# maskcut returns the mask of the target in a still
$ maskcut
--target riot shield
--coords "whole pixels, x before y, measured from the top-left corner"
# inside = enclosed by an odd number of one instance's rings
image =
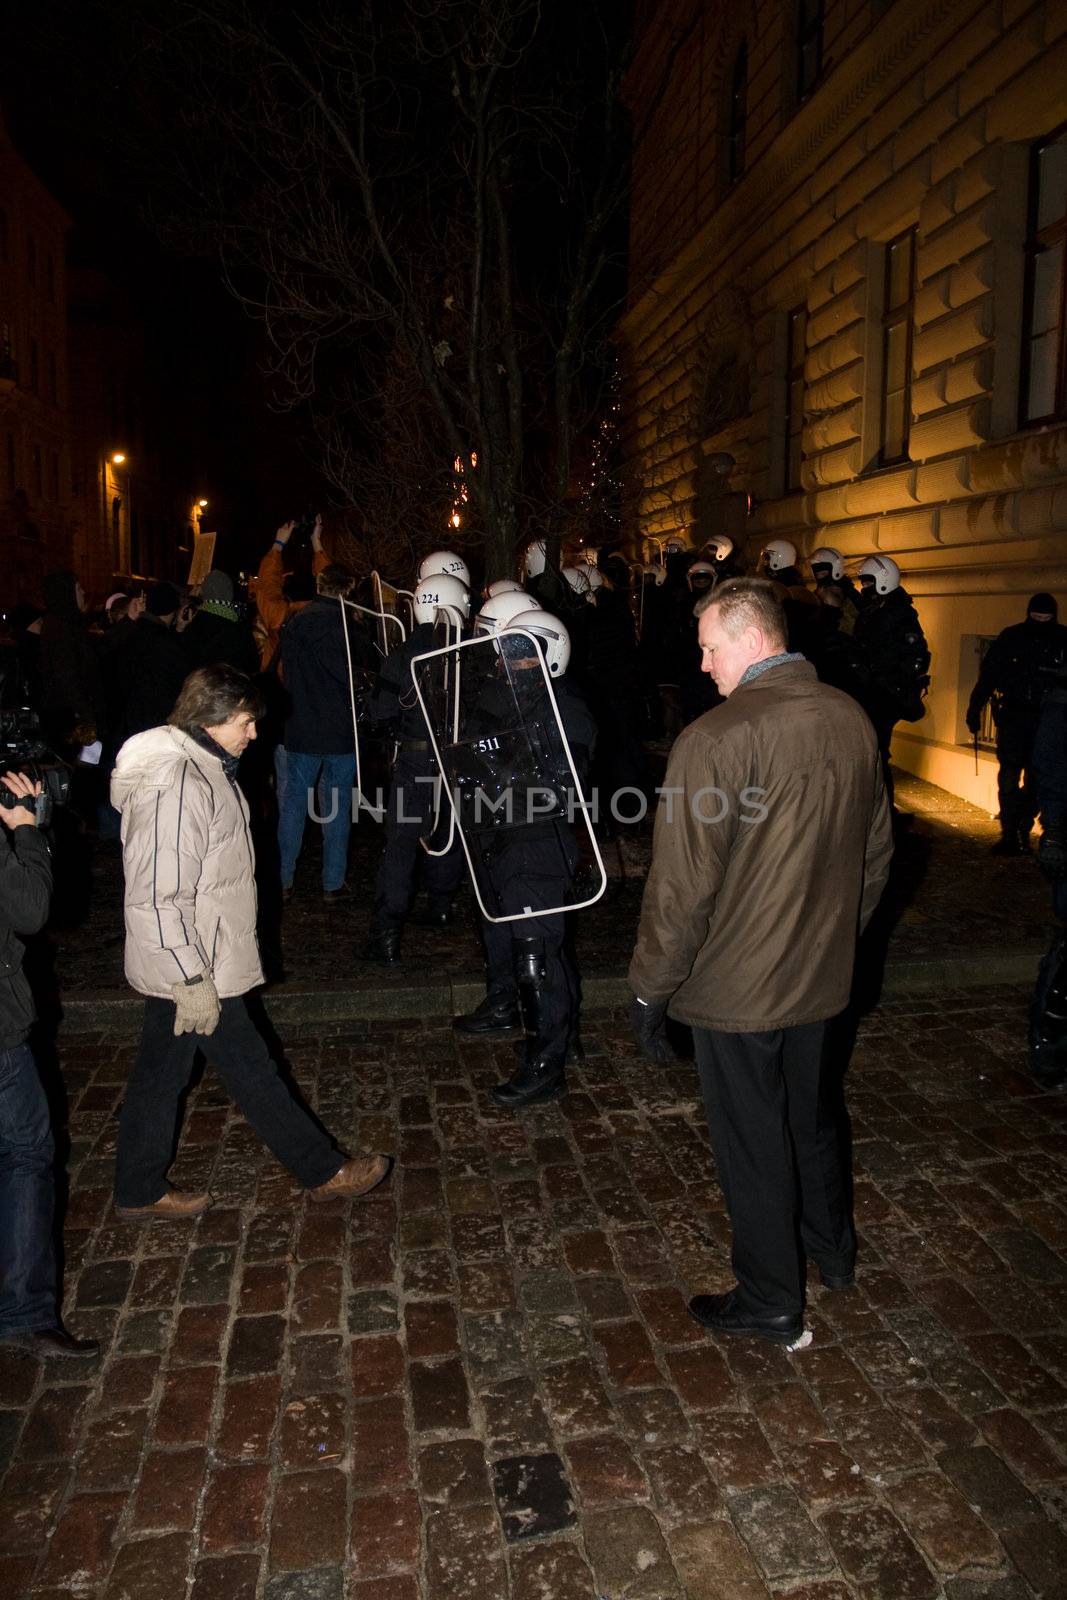
[[[377,620],[379,647],[383,656],[387,656],[393,648],[405,641],[407,634],[404,624],[397,612],[397,597],[400,592],[383,582],[379,573],[375,570],[371,574],[372,594],[374,609],[371,613]]]
[[[463,619],[452,607],[443,606],[436,612],[434,624],[439,653],[435,665],[427,669],[425,690],[428,704],[432,704],[434,724],[449,733],[453,740],[459,737],[460,683],[459,663],[451,648],[462,639]],[[456,821],[454,811],[445,798],[445,786],[439,770],[434,786],[432,824],[428,835],[420,838],[421,847],[429,856],[442,857],[452,849],[456,839]]]
[[[592,906],[603,894],[607,881],[602,856],[591,825],[587,801],[550,676],[535,639],[514,629],[490,636],[479,635],[416,656],[411,663],[412,676],[481,912],[489,922],[504,923]],[[499,870],[509,854],[535,843],[543,861],[544,902],[506,910]],[[581,855],[595,870],[598,881],[594,891],[576,887],[575,861]]]

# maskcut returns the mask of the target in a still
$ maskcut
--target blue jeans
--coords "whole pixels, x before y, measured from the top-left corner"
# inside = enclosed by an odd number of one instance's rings
[[[287,750],[286,755],[286,779],[280,807],[278,834],[282,886],[291,886],[303,838],[305,821],[313,804],[316,816],[323,819],[323,889],[327,892],[340,888],[345,880],[351,819],[352,793],[355,777],[355,755],[313,755]],[[316,799],[315,790],[320,768],[324,777]]]
[[[24,1043],[0,1052],[0,1338],[6,1333],[57,1326],[57,1277],[52,1233],[54,1210],[54,1148],[47,1103],[30,1047]]]

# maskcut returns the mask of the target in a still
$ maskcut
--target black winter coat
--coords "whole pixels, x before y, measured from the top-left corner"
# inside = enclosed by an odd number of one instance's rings
[[[249,626],[235,619],[212,612],[202,607],[178,637],[186,657],[189,671],[206,666],[224,663],[250,675],[256,675],[260,668],[259,652]]]
[[[930,653],[912,600],[905,590],[899,587],[889,593],[863,602],[852,634],[859,651],[865,686],[861,697],[876,723],[890,717],[919,720],[923,713],[923,693],[929,682]]]
[[[0,843],[0,1049],[11,1049],[25,1040],[36,1015],[29,985],[23,972],[23,937],[39,932],[47,920],[52,882],[51,858],[46,842],[36,827],[24,825],[12,830],[0,826],[4,836]]]
[[[968,719],[977,721],[986,703],[993,698],[996,722],[1036,720],[1043,699],[1050,685],[1049,673],[1067,664],[1067,628],[1055,622],[1037,623],[1027,620],[1003,630],[990,646],[983,660],[979,676],[968,705]]]
[[[428,741],[428,731],[419,705],[411,675],[410,665],[414,656],[430,651],[441,644],[441,639],[433,623],[417,624],[404,644],[392,651],[381,664],[377,684],[371,697],[370,709],[373,722],[392,737],[407,740]]]
[[[145,615],[132,624],[120,648],[117,664],[123,691],[120,735],[122,741],[138,733],[167,723],[190,668],[178,634],[160,619]]]
[[[319,596],[290,617],[282,627],[279,646],[282,676],[289,706],[285,724],[284,744],[287,750],[312,755],[352,754],[354,743],[349,673],[339,600]],[[347,623],[357,695],[366,693],[366,678],[379,659],[365,629],[349,615]]]

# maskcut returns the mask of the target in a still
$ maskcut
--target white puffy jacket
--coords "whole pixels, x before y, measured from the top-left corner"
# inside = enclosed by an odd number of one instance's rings
[[[133,988],[143,994],[171,999],[173,984],[201,972],[211,972],[220,998],[239,996],[264,981],[256,934],[256,892],[248,807],[237,785],[226,776],[222,761],[177,727],[160,726],[133,736],[120,748],[111,782],[111,803],[120,811],[125,877],[125,975]]]

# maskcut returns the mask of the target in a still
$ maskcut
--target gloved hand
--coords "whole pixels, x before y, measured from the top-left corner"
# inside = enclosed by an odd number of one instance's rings
[[[1046,829],[1041,835],[1038,846],[1038,865],[1047,882],[1053,887],[1058,887],[1067,881],[1067,842],[1060,833]]]
[[[175,1036],[187,1033],[209,1035],[214,1032],[218,1024],[220,1013],[220,1002],[213,979],[210,974],[205,973],[201,982],[190,985],[180,982],[171,986],[177,1008],[173,1031]]]
[[[659,1065],[666,1066],[676,1064],[678,1057],[666,1034],[667,1007],[665,1002],[651,1003],[635,997],[630,1006],[630,1021],[635,1041],[642,1055]]]
[[[969,709],[966,714],[965,720],[968,731],[972,736],[977,735],[980,729],[981,721],[981,717],[980,713]]]

